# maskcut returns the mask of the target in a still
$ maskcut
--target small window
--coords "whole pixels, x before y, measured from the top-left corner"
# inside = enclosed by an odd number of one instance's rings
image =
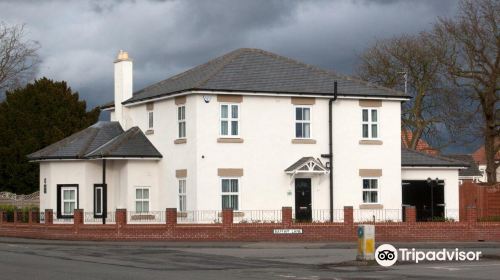
[[[311,138],[311,108],[309,107],[295,107],[295,137],[298,138]]]
[[[363,179],[363,203],[377,203],[379,202],[378,193],[379,188],[378,185],[378,179]]]
[[[76,187],[62,187],[61,190],[61,195],[62,215],[65,216],[73,216],[75,210],[77,206],[77,191]]]
[[[362,137],[368,139],[377,139],[379,138],[378,134],[378,110],[376,109],[363,109],[362,112]]]
[[[153,111],[148,111],[148,127],[149,129],[153,129],[154,127],[154,116]]]
[[[149,188],[146,188],[142,187],[140,188],[136,188],[136,198],[135,203],[136,207],[136,212],[141,213],[145,212],[149,212]]]
[[[239,210],[239,180],[237,179],[223,179],[221,180],[222,184],[222,209],[227,209],[229,208],[235,210]]]
[[[186,211],[186,181],[185,179],[181,179],[180,181],[179,179],[179,211],[183,212]]]
[[[220,136],[226,136],[235,137],[239,135],[239,104],[221,104],[220,111]]]
[[[185,106],[180,106],[177,108],[178,130],[178,138],[186,138],[186,130],[185,111]]]

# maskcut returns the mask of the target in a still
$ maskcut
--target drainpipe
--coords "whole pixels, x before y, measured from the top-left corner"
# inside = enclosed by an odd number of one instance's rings
[[[101,207],[102,207],[102,224],[106,224],[107,208],[107,196],[106,177],[106,160],[104,157],[102,160],[102,194],[101,192],[103,204]]]
[[[321,156],[329,159],[329,186],[330,192],[329,199],[330,209],[329,207],[330,213],[330,222],[333,222],[333,158],[332,135],[333,131],[332,126],[332,117],[333,103],[337,98],[337,81],[335,81],[334,84],[334,91],[333,98],[329,98],[329,128],[328,126],[329,132],[329,153],[325,155],[325,154],[321,155]]]

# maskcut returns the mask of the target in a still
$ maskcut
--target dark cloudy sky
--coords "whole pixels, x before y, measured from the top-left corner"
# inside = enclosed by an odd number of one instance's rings
[[[42,62],[37,77],[45,76],[57,80],[65,80],[87,100],[91,107],[111,100],[113,96],[113,60],[120,49],[128,50],[134,61],[134,91],[237,48],[244,47],[260,48],[346,74],[352,74],[357,64],[357,55],[378,38],[386,38],[405,33],[415,33],[429,28],[438,16],[453,16],[457,7],[457,1],[364,1],[360,0],[344,1],[237,1],[233,0],[189,1],[49,1],[16,1],[2,0],[0,4],[0,20],[10,24],[26,23],[29,38],[38,41],[42,47],[39,52]]]

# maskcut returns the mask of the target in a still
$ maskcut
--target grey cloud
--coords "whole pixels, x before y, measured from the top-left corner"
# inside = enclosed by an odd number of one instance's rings
[[[403,33],[414,33],[429,27],[436,17],[452,15],[456,8],[456,1],[242,1],[220,0],[212,1],[69,1],[54,0],[44,1],[5,1],[0,3],[0,18],[9,23],[26,23],[31,38],[41,43],[40,53],[42,60],[38,76],[45,76],[58,80],[66,80],[92,107],[111,100],[113,93],[113,60],[119,49],[128,50],[134,60],[134,86],[135,90],[240,47],[252,47],[261,48],[350,75],[357,61],[355,56],[377,38],[391,37]]]

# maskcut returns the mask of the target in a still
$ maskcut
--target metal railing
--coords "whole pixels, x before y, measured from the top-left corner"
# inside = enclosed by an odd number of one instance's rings
[[[41,212],[37,215],[39,215],[39,223],[44,224],[45,222],[45,212]]]
[[[101,217],[96,217],[94,213],[95,212],[84,212],[84,224],[102,224],[103,222],[103,218]],[[115,212],[107,212],[107,214],[105,220],[106,224],[115,224]]]
[[[282,219],[282,210],[235,210],[233,213],[233,222],[236,223],[281,223]]]
[[[127,223],[134,224],[157,224],[166,223],[165,211],[158,211],[138,212],[134,212],[131,211],[127,212]]]
[[[327,223],[331,222],[330,217],[330,210],[328,209],[312,209],[311,212],[311,219],[309,219],[309,217],[304,218],[298,217],[297,216],[295,211],[292,212],[292,218],[295,223]],[[344,222],[344,209],[334,209],[333,212],[333,222],[336,223]]]
[[[177,212],[177,222],[180,223],[221,223],[222,221],[222,211],[218,210],[195,210],[193,211],[187,211]]]
[[[74,223],[74,219],[71,217],[63,217],[59,218],[57,215],[57,213],[54,213],[52,214],[53,218],[53,224],[72,224]]]
[[[353,216],[354,222],[359,222],[357,223],[364,222],[402,222],[402,209],[353,209]]]
[[[313,209],[312,212],[312,222],[317,223],[323,223],[330,222],[330,210],[328,209]],[[333,222],[343,222],[344,220],[344,209],[334,209],[333,212]]]

